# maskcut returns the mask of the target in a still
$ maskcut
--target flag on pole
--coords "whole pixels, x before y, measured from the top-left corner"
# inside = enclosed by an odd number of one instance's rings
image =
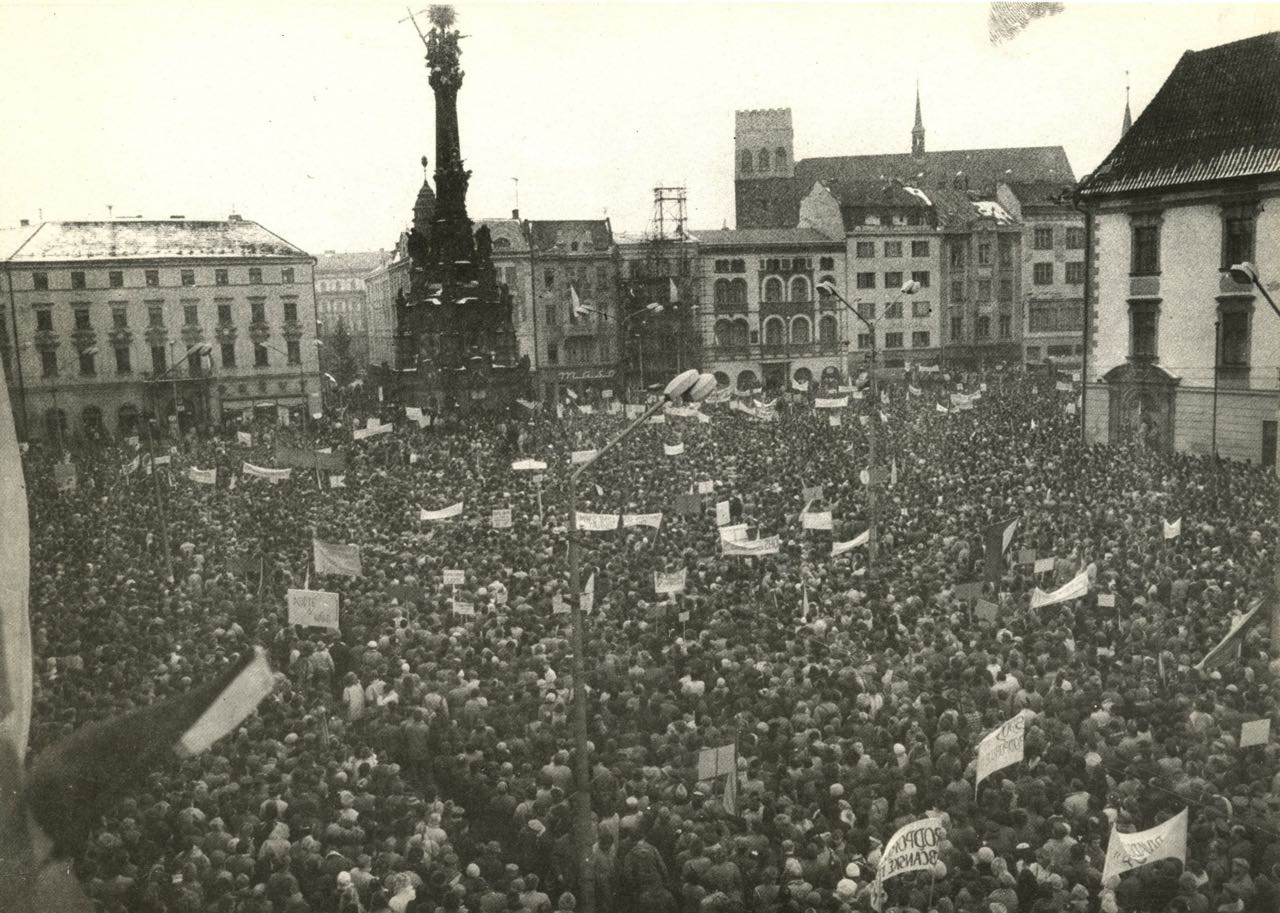
[[[985,736],[979,744],[977,754],[977,769],[975,781],[975,790],[990,774],[1023,760],[1025,749],[1025,727],[1028,719],[1034,716],[1034,711],[1024,710]]]
[[[1199,671],[1210,669],[1222,664],[1233,657],[1238,657],[1241,646],[1250,626],[1254,623],[1262,606],[1262,599],[1254,601],[1250,610],[1244,615],[1237,618],[1227,634],[1194,668]]]
[[[1163,521],[1163,537],[1166,541],[1180,537],[1182,530],[1182,518],[1180,517],[1172,523],[1168,522],[1167,520]]]
[[[1104,885],[1112,877],[1153,862],[1165,859],[1177,859],[1185,863],[1188,819],[1188,812],[1185,807],[1181,812],[1162,823],[1146,830],[1129,834],[1119,832],[1113,824],[1101,879]]]
[[[945,828],[940,818],[926,817],[905,825],[895,832],[886,844],[877,865],[874,893],[872,904],[875,909],[881,909],[884,882],[895,876],[915,871],[931,871],[938,861],[941,843],[945,835]]]
[[[1000,580],[1003,569],[1003,558],[1008,550],[1019,523],[1018,518],[1014,518],[994,524],[986,528],[984,537],[987,579],[993,583]]]
[[[313,538],[313,558],[317,575],[330,574],[353,577],[362,577],[362,567],[360,546],[330,543]]]

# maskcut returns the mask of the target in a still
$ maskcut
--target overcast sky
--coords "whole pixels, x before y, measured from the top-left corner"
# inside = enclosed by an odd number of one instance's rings
[[[909,150],[916,79],[920,83],[929,149],[1062,144],[1078,176],[1090,171],[1118,139],[1128,69],[1136,117],[1184,52],[1280,28],[1280,4],[1072,4],[1059,16],[1037,20],[1013,42],[994,49],[987,38],[986,3],[463,3],[456,4],[466,75],[459,102],[464,157],[473,173],[468,209],[473,217],[509,215],[519,177],[520,208],[525,218],[591,218],[607,212],[616,229],[644,231],[650,219],[655,184],[686,184],[693,227],[733,225],[732,151],[735,108],[791,107],[797,157]],[[433,104],[420,43],[401,3],[384,0],[61,3],[0,1],[0,83],[7,87],[0,141],[0,226],[25,218],[76,219],[124,215],[222,217],[234,209],[312,252],[388,248],[406,225],[421,178],[420,155],[433,155]]]

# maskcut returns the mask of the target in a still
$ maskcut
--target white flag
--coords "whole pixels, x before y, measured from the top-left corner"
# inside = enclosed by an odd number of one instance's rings
[[[1024,759],[1026,722],[1035,715],[1033,711],[1025,710],[991,732],[979,743],[977,755],[977,772],[975,782],[975,788],[991,774],[1007,766],[1020,762]]]
[[[1171,523],[1167,521],[1163,521],[1163,536],[1165,540],[1175,539],[1181,535],[1182,529],[1182,519],[1180,516],[1175,522]]]
[[[1089,592],[1089,579],[1087,571],[1080,574],[1056,590],[1046,593],[1037,587],[1033,591],[1030,607],[1034,609],[1083,597]]]
[[[180,757],[189,757],[202,752],[238,726],[274,688],[275,681],[263,647],[255,647],[252,658],[207,707],[177,742],[175,750]]]
[[[429,511],[423,508],[420,512],[420,521],[438,521],[453,518],[461,515],[463,511],[463,502],[458,502],[442,509]]]
[[[1187,808],[1178,814],[1153,828],[1130,834],[1120,833],[1113,827],[1108,844],[1102,879],[1103,885],[1113,876],[1162,859],[1177,859],[1185,863],[1188,816]]]

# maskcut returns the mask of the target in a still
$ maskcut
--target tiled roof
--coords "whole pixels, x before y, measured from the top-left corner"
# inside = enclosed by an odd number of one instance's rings
[[[906,187],[902,182],[873,180],[833,181],[827,185],[831,192],[842,206],[887,207],[898,209],[930,209],[930,202],[927,191],[922,191]]]
[[[523,230],[522,223],[518,220],[506,218],[482,219],[475,220],[474,226],[477,230],[482,226],[488,226],[493,243],[495,256],[506,252],[514,251],[527,253],[529,249],[529,244]]]
[[[795,163],[796,182],[809,188],[816,179],[827,182],[886,181],[896,179],[927,192],[938,187],[953,187],[957,177],[968,179],[967,188],[983,193],[992,193],[997,182],[1074,181],[1074,175],[1064,149],[1059,146],[935,151],[927,152],[919,159],[908,153],[847,156],[803,159]]]
[[[11,255],[12,262],[142,259],[159,259],[309,257],[306,253],[253,221],[205,221],[174,219],[154,221],[132,220],[51,222],[41,223],[27,242]]]
[[[38,228],[38,226],[23,225],[19,227],[0,228],[0,259],[8,259],[25,243]]]
[[[533,248],[540,252],[571,252],[571,243],[589,240],[591,244],[590,251],[580,247],[578,252],[607,252],[613,243],[610,224],[606,218],[599,220],[531,220],[529,224]]]
[[[783,245],[807,245],[842,244],[843,240],[832,239],[822,232],[812,228],[752,228],[738,229],[691,230],[690,234],[697,239],[700,248]]]
[[[1089,197],[1280,173],[1280,32],[1271,32],[1204,50],[1185,52],[1155,97],[1086,183],[1081,195]]]
[[[326,252],[317,256],[315,271],[317,277],[326,274],[335,274],[339,273],[364,275],[376,269],[389,259],[389,255],[381,250],[370,252]]]
[[[1071,194],[1075,187],[1074,182],[1005,182],[1022,207],[1042,209],[1071,209]]]

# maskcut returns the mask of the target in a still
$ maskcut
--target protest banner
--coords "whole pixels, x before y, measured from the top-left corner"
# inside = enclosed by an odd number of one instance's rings
[[[457,502],[449,506],[436,510],[431,510],[421,509],[419,517],[420,521],[426,521],[431,522],[449,519],[460,516],[463,511],[463,502]]]
[[[1034,711],[1024,710],[985,736],[978,745],[975,790],[992,773],[1023,760],[1025,748],[1025,727],[1030,718],[1034,717]]]
[[[824,488],[820,485],[815,486],[802,486],[802,502],[807,505],[815,501],[820,501],[824,499]]]
[[[758,556],[778,554],[780,550],[780,537],[776,535],[762,539],[733,541],[722,539],[722,553],[727,556]]]
[[[1049,573],[1053,572],[1055,564],[1055,559],[1051,557],[1042,558],[1036,559],[1034,563],[1034,573],[1038,574],[1043,573]]]
[[[194,467],[190,467],[188,471],[188,477],[193,483],[208,485],[216,485],[217,475],[217,470],[213,469],[205,470]]]
[[[1051,592],[1042,591],[1038,587],[1033,590],[1030,607],[1034,609],[1084,597],[1089,591],[1089,578],[1087,572],[1082,572],[1075,577],[1057,589]]]
[[[244,462],[242,466],[242,472],[246,477],[263,479],[275,484],[290,479],[292,472],[292,468],[279,469],[267,468]]]
[[[237,431],[237,444],[244,446],[253,446],[253,437],[251,433],[242,431]]]
[[[732,541],[737,542],[746,541],[748,528],[744,522],[739,524],[726,525],[720,526],[720,536],[722,541]]]
[[[301,625],[311,627],[321,627],[335,630],[339,629],[339,598],[337,593],[313,590],[289,589],[287,593],[287,601],[288,621],[290,625]]]
[[[668,456],[676,456],[683,455],[685,451],[683,442],[672,445],[673,444],[664,444],[664,453]]]
[[[814,405],[814,409],[840,409],[848,407],[848,396],[836,398],[815,398]]]
[[[1176,859],[1185,863],[1187,834],[1188,813],[1186,808],[1161,824],[1137,833],[1120,833],[1113,824],[1108,846],[1102,876],[1102,883],[1106,884],[1109,879],[1125,872],[1162,859]]]
[[[1019,549],[1018,558],[1018,565],[1034,565],[1037,559],[1035,550],[1029,548]]]
[[[684,591],[686,584],[687,569],[682,569],[676,572],[654,572],[654,589],[656,594],[672,594]]]
[[[355,577],[362,577],[362,565],[360,547],[356,545],[345,545],[326,542],[313,538],[313,559],[317,575],[328,574]]]
[[[998,620],[999,609],[997,604],[983,599],[978,599],[976,603],[974,613],[977,620],[984,623],[993,624]]]
[[[820,512],[804,512],[801,514],[802,528],[806,530],[825,531],[829,531],[833,530],[833,514],[829,511],[824,511]]]
[[[513,524],[513,512],[511,508],[493,510],[491,514],[491,524],[494,529],[505,529],[512,528]]]
[[[927,817],[905,825],[897,830],[885,845],[877,866],[872,906],[877,910],[881,909],[884,882],[898,875],[916,871],[931,871],[938,861],[940,846],[945,836],[945,827],[939,818]]]
[[[660,512],[656,513],[644,514],[622,514],[622,527],[648,526],[656,529],[660,528],[662,522],[663,514]]]
[[[597,449],[573,450],[570,456],[570,465],[578,465],[587,463],[594,459],[598,454]]]
[[[868,529],[851,540],[844,542],[833,542],[831,556],[838,557],[868,543],[869,539],[870,530]]]
[[[443,572],[443,584],[447,586],[461,586],[466,584],[466,575],[464,570],[460,569],[445,569]]]
[[[603,514],[578,511],[575,515],[575,528],[582,531],[603,532],[615,530],[619,527],[620,516],[616,514]]]
[[[714,494],[715,482],[712,480],[700,480],[697,485],[697,490],[698,494],[703,495]]]
[[[512,463],[512,469],[516,471],[524,471],[543,472],[547,470],[548,466],[546,462],[530,459],[523,459]]]
[[[730,502],[727,500],[717,502],[715,506],[716,516],[716,525],[722,527],[728,525],[731,520]]]

